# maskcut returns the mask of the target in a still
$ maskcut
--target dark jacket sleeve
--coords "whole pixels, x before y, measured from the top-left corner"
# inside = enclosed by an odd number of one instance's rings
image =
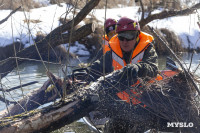
[[[141,77],[145,77],[147,76],[152,77],[156,77],[156,76],[158,72],[158,57],[156,52],[152,44],[145,50],[145,51],[143,59],[139,63],[135,64],[138,66],[138,76]]]

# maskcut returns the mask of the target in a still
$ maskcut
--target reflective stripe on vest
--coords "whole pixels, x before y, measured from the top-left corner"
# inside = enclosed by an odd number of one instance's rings
[[[121,58],[115,53],[112,51],[112,55],[113,63],[114,70],[118,70],[124,67],[125,65],[126,67],[126,65],[125,61]],[[139,62],[143,59],[144,53],[144,51],[142,52],[136,56],[136,57],[132,59],[131,63],[134,64],[138,63]]]
[[[135,64],[142,60],[144,55],[144,51],[142,52],[133,59],[132,59],[131,63],[134,64]]]
[[[122,58],[121,58],[116,54],[112,51],[112,52],[113,66],[115,70],[116,70],[120,69],[124,67],[124,62]]]

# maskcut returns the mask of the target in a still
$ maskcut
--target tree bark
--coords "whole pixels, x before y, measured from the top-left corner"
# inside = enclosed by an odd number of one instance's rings
[[[93,104],[88,100],[86,100],[82,101],[77,99],[77,100],[70,102],[58,105],[59,106],[51,106],[51,108],[48,108],[40,112],[32,113],[34,114],[28,113],[27,118],[23,119],[23,118],[19,121],[14,121],[8,126],[0,129],[0,132],[3,133],[23,133],[42,132],[49,132],[62,127],[67,124],[69,124],[85,116],[95,108],[95,104]]]

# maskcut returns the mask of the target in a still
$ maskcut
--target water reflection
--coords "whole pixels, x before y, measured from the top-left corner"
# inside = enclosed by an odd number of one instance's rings
[[[200,53],[180,53],[177,55],[182,62],[182,63],[186,69],[187,71],[189,68],[190,72],[194,72],[194,74],[198,76],[199,74],[200,76],[200,65],[199,67],[200,61]],[[159,56],[158,62],[159,66],[159,69],[162,70],[166,68],[166,56]]]
[[[200,68],[198,67],[200,62],[200,54],[198,53],[193,53],[195,54],[191,53],[184,53],[183,55],[182,53],[182,57],[181,55],[184,64],[186,65],[186,68],[190,69],[191,72],[195,72],[195,75],[198,75],[199,77],[200,73]]]

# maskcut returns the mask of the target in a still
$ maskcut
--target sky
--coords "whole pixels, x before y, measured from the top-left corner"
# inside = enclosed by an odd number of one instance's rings
[[[60,25],[59,21],[58,21],[60,17],[65,18],[64,14],[67,6],[63,3],[61,7],[57,5],[52,5],[48,4],[48,0],[34,0],[39,1],[49,6],[33,9],[29,12],[25,12],[19,11],[12,15],[7,21],[0,25],[0,46],[3,47],[10,44],[14,41],[22,41],[25,45],[27,47],[33,44],[33,38],[35,38],[37,34],[47,34]],[[190,47],[196,48],[200,46],[199,40],[200,36],[199,28],[197,24],[198,20],[198,12],[200,13],[199,9],[197,12],[187,16],[172,17],[165,19],[159,20],[155,20],[148,24],[152,27],[157,28],[166,28],[175,32],[180,38],[184,47],[188,47],[188,39],[190,42]],[[118,21],[120,17],[124,16],[128,17],[132,19],[139,20],[141,15],[137,12],[139,7],[132,7],[107,9],[106,18],[114,18]],[[76,46],[70,47],[70,51],[79,55],[88,55],[89,53],[83,45],[76,43]],[[94,9],[91,13],[100,21],[99,25],[103,25],[105,18],[105,9]],[[8,10],[0,10],[0,20],[4,19],[12,11]],[[26,18],[31,20],[35,20],[40,23],[26,23]],[[72,14],[68,14],[67,17],[69,19],[73,18]],[[163,9],[152,12],[157,13]],[[81,22],[81,25],[84,25],[84,22]],[[92,16],[86,16],[89,18]]]

